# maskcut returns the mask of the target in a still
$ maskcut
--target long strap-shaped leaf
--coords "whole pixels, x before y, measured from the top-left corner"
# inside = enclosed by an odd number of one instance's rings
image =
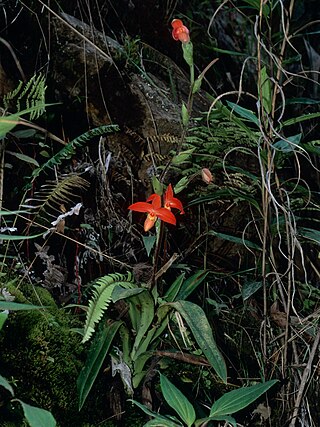
[[[81,409],[93,385],[105,358],[108,353],[114,337],[122,323],[122,321],[117,321],[111,324],[105,324],[104,326],[95,337],[91,345],[86,362],[78,377],[77,384],[79,396],[79,410]]]

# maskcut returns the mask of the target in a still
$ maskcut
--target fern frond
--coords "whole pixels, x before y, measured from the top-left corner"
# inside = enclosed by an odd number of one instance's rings
[[[120,130],[118,125],[105,125],[97,128],[92,129],[76,138],[67,144],[57,153],[53,156],[45,163],[41,167],[34,170],[32,175],[34,178],[38,176],[42,172],[55,166],[60,165],[63,161],[71,158],[75,153],[76,148],[81,148],[84,144],[92,139],[92,138],[106,134],[116,132]]]
[[[83,343],[89,340],[95,331],[96,324],[100,321],[105,311],[108,307],[112,299],[112,292],[116,286],[128,286],[132,285],[133,281],[133,277],[131,273],[126,274],[128,275],[120,274],[110,274],[106,276],[99,278],[96,283],[93,287],[93,296],[89,303],[86,319],[84,330],[84,335],[82,340],[82,344]]]
[[[35,193],[35,197],[27,199],[22,206],[31,210],[30,213],[34,215],[34,220],[40,221],[39,219],[45,220],[47,216],[56,216],[57,213],[61,213],[60,208],[62,204],[70,203],[74,201],[76,193],[76,190],[82,190],[87,189],[90,185],[88,181],[78,175],[69,175],[60,177],[58,181],[50,181],[46,184],[42,185],[40,191]]]
[[[20,81],[16,89],[15,89],[4,96],[3,103],[5,108],[8,109],[11,103],[15,101],[15,106],[18,113],[25,114],[28,110],[30,120],[34,120],[44,113],[46,105],[45,102],[45,93],[47,87],[45,83],[45,76],[42,74],[34,75],[25,85]]]

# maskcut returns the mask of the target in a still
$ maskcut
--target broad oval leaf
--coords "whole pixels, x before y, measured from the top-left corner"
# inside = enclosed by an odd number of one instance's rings
[[[277,380],[271,380],[264,383],[256,384],[252,386],[240,388],[241,389],[234,390],[225,394],[212,405],[210,412],[210,417],[219,416],[230,415],[248,406],[258,398],[276,383],[279,381]]]
[[[30,427],[56,427],[56,422],[53,416],[49,411],[27,404],[22,401],[18,399],[13,399],[20,403],[23,409],[24,415]]]
[[[191,330],[196,341],[211,365],[214,369],[219,377],[226,383],[227,379],[227,372],[225,362],[214,340],[211,327],[203,310],[201,307],[188,301],[178,301],[171,304],[182,316],[186,321]]]
[[[167,379],[164,375],[160,374],[160,379],[161,389],[164,397],[169,406],[171,406],[175,410],[182,420],[186,423],[188,427],[191,427],[194,422],[196,418],[195,410],[189,401],[179,389]]]

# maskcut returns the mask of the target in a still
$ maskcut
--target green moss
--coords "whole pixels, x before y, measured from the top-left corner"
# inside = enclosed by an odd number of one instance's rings
[[[75,318],[63,310],[59,310],[49,292],[43,288],[35,288],[29,285],[24,285],[20,291],[12,286],[6,286],[8,291],[16,297],[15,302],[42,304],[48,308],[42,311],[24,311],[10,313],[9,318],[0,335],[0,374],[9,379],[13,379],[16,385],[16,393],[20,399],[37,406],[50,410],[58,420],[62,420],[79,417],[77,406],[77,398],[76,381],[83,362],[83,349],[78,335],[69,330]]]

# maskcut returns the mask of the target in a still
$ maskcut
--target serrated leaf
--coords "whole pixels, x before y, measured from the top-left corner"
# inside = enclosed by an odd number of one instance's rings
[[[93,296],[90,300],[88,308],[84,330],[84,334],[82,342],[83,343],[89,340],[95,330],[95,326],[101,319],[104,313],[112,300],[112,293],[116,286],[120,285],[125,287],[129,284],[132,285],[133,278],[130,272],[127,276],[122,274],[112,274],[105,276],[98,279],[93,287]]]

